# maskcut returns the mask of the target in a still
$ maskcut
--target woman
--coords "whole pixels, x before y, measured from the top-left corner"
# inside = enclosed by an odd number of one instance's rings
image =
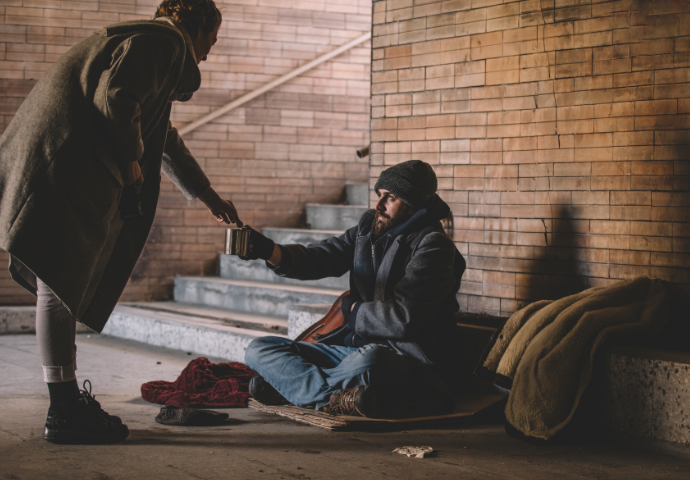
[[[157,9],[154,20],[126,22],[106,27],[69,50],[37,83],[0,139],[0,246],[11,254],[10,269],[13,278],[37,296],[36,332],[51,402],[43,438],[56,443],[83,443],[120,441],[129,433],[118,417],[108,415],[87,391],[79,391],[76,379],[75,321],[79,321],[97,331],[101,331],[121,294],[143,248],[154,217],[159,192],[161,168],[189,199],[199,198],[219,222],[242,224],[231,201],[221,199],[169,121],[172,101],[188,101],[200,85],[199,63],[205,60],[215,41],[222,17],[213,0],[164,0]]]

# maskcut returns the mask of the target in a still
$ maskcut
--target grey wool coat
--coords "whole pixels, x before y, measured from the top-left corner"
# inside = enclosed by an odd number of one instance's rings
[[[371,232],[375,210],[368,210],[361,218],[358,225],[349,229],[342,235],[306,246],[298,245],[281,246],[290,253],[289,269],[273,269],[277,275],[304,280],[314,280],[327,277],[338,277],[350,271],[350,291],[362,300],[353,322],[355,334],[390,346],[400,353],[414,358],[425,364],[446,367],[453,361],[456,345],[456,326],[455,313],[460,309],[456,297],[465,268],[465,260],[457,250],[453,242],[444,232],[440,222],[395,237],[383,256],[376,272],[373,267]],[[328,344],[341,345],[349,329],[345,325],[319,341]]]
[[[68,51],[45,73],[23,103],[0,139],[0,246],[11,254],[10,270],[14,279],[35,295],[37,278],[45,282],[78,320],[97,331],[102,329],[124,288],[146,241],[154,216],[159,193],[161,168],[189,199],[194,198],[210,187],[209,181],[169,121],[172,100],[188,101],[200,85],[200,77],[189,33],[169,19],[120,23],[103,28]],[[118,209],[123,187],[123,168],[133,160],[140,163],[145,179],[140,192],[143,217],[122,222]]]

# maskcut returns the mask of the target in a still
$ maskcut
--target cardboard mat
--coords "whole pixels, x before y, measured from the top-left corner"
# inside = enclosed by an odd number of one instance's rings
[[[378,428],[395,429],[396,427],[403,428],[411,425],[424,423],[435,424],[446,424],[472,419],[493,413],[504,406],[507,396],[493,393],[467,393],[456,398],[456,410],[451,414],[422,417],[399,419],[374,419],[370,418],[339,415],[332,415],[311,409],[297,407],[293,405],[277,406],[267,406],[250,397],[248,406],[257,410],[282,416],[303,423],[331,430],[367,430]]]

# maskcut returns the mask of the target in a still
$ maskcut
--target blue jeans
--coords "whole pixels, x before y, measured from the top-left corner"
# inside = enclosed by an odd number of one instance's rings
[[[318,410],[329,404],[330,395],[341,390],[366,385],[377,385],[377,390],[385,392],[394,397],[401,392],[412,390],[421,391],[426,386],[436,386],[444,395],[451,396],[430,367],[412,358],[400,354],[389,346],[370,344],[360,348],[299,342],[279,337],[261,337],[252,341],[245,353],[245,363],[258,373],[292,404],[303,407],[312,406]]]

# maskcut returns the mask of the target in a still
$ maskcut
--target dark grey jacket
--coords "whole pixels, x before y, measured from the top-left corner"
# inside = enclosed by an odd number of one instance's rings
[[[288,251],[291,260],[288,270],[275,269],[278,275],[304,280],[313,280],[328,277],[338,277],[350,270],[350,291],[363,300],[352,323],[356,334],[379,343],[388,344],[401,353],[413,357],[426,364],[444,364],[452,360],[456,323],[454,316],[459,308],[456,298],[466,263],[452,241],[444,232],[440,222],[413,232],[397,236],[386,251],[375,276],[373,267],[371,233],[375,210],[369,210],[361,218],[358,225],[339,236],[306,246],[296,245],[282,246]],[[320,341],[329,344],[342,344],[348,329],[345,325]]]

